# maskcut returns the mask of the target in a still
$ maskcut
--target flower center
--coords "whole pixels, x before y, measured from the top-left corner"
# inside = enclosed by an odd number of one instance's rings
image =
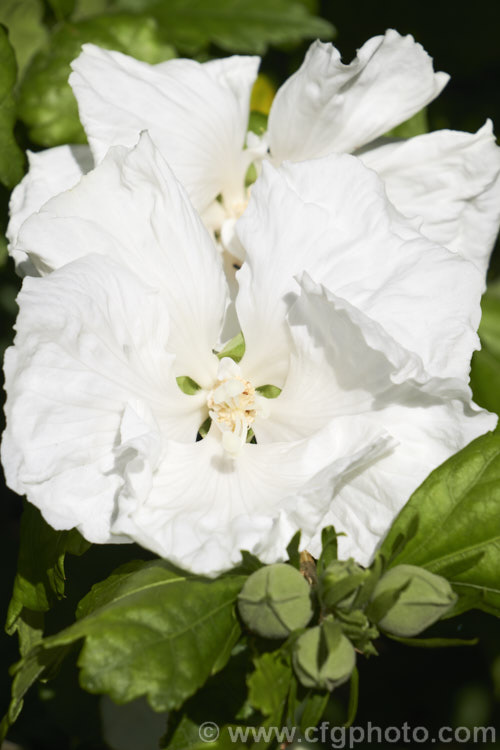
[[[230,455],[237,456],[247,439],[248,431],[257,416],[266,418],[268,410],[265,403],[265,399],[257,393],[253,385],[241,376],[239,366],[231,359],[226,357],[221,360],[217,377],[218,383],[208,394],[207,403],[210,418],[222,433],[222,442],[225,449]]]
[[[227,208],[227,216],[229,219],[233,219],[237,220],[242,216],[248,205],[249,199],[249,193],[246,198],[242,199],[233,200]]]

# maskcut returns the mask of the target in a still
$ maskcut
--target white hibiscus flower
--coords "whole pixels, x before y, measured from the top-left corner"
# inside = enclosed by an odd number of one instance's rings
[[[438,95],[449,79],[445,73],[434,73],[430,56],[411,38],[391,30],[366,42],[353,62],[344,66],[335,47],[317,41],[310,48],[300,69],[278,90],[270,112],[267,134],[261,139],[247,132],[250,94],[260,58],[235,56],[202,64],[189,60],[172,60],[153,66],[122,54],[87,45],[74,64],[70,81],[79,104],[81,120],[88,136],[90,150],[65,146],[30,155],[30,172],[13,194],[9,232],[11,251],[19,265],[26,261],[14,244],[21,222],[53,195],[74,185],[92,162],[99,163],[111,145],[136,145],[140,131],[147,129],[209,226],[221,238],[222,245],[241,260],[243,251],[234,233],[234,224],[247,205],[248,193],[244,178],[251,163],[258,166],[265,158],[277,165],[284,160],[300,161],[338,152],[355,152],[382,176],[390,199],[405,216],[414,217],[426,236],[471,260],[484,272],[497,231],[500,212],[500,149],[496,146],[490,121],[475,134],[444,130],[401,141],[380,138],[385,132],[414,115]]]
[[[432,469],[472,439],[495,426],[496,418],[472,405],[466,378],[475,345],[483,276],[472,263],[425,238],[405,222],[389,203],[379,178],[352,156],[338,155],[279,168],[266,164],[237,230],[247,258],[237,276],[236,312],[247,348],[240,362],[213,354],[229,305],[220,256],[194,208],[146,133],[135,148],[115,147],[76,187],[52,199],[20,228],[19,248],[43,277],[24,279],[15,343],[6,353],[7,426],[2,445],[2,459],[9,486],[28,497],[56,529],[77,527],[90,542],[137,542],[188,569],[213,575],[239,562],[241,549],[249,549],[268,562],[284,559],[286,545],[297,528],[302,529],[304,545],[317,555],[321,525],[332,522],[347,535],[340,538],[340,552],[367,564],[398,510]],[[208,417],[212,420],[206,437],[196,440]],[[178,385],[191,384],[190,396]]]

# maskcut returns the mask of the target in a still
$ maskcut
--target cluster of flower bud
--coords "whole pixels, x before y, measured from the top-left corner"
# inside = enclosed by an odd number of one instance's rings
[[[457,598],[447,580],[422,568],[410,565],[398,565],[383,573],[384,561],[380,558],[367,570],[350,560],[334,560],[329,563],[312,587],[294,565],[281,563],[262,567],[250,575],[242,589],[238,602],[240,616],[248,628],[257,635],[272,639],[287,639],[285,646],[291,651],[292,663],[297,677],[305,687],[330,691],[350,678],[356,662],[356,650],[368,656],[377,653],[372,641],[379,636],[379,631],[399,637],[414,637],[449,613]],[[316,622],[308,628],[314,615]]]

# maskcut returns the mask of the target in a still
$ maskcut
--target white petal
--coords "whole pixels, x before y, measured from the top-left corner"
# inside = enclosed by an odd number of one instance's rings
[[[413,405],[411,409],[402,404],[384,410],[383,423],[400,442],[395,450],[375,463],[366,471],[354,472],[339,490],[332,503],[330,510],[323,520],[323,525],[333,524],[337,530],[344,530],[348,536],[339,538],[339,557],[346,558],[352,556],[361,564],[368,565],[396,516],[416,489],[437,466],[478,436],[494,428],[497,422],[498,416],[481,411],[474,411],[457,400],[444,403]],[[320,534],[316,533],[308,548],[313,555],[319,553],[321,546]],[[378,422],[379,416],[375,411],[371,417]]]
[[[500,217],[500,149],[496,144],[491,122],[489,121],[475,134],[443,130],[401,141],[384,144],[383,139],[378,147],[370,147],[360,155],[363,161],[383,178],[389,198],[404,215],[423,219],[421,231],[431,239],[472,261],[485,275],[491,251],[497,235]]]
[[[172,355],[165,350],[170,331],[167,312],[157,292],[145,286],[128,271],[102,256],[87,256],[44,278],[26,278],[19,296],[20,309],[15,345],[7,351],[5,365],[7,398],[6,407],[7,428],[2,441],[2,460],[8,485],[39,507],[49,523],[59,529],[77,526],[89,541],[105,542],[113,539],[110,526],[117,495],[132,482],[137,496],[147,494],[148,479],[158,463],[162,442],[167,439],[194,441],[200,422],[205,416],[201,397],[182,394],[175,381]]]
[[[82,179],[78,186],[48,202],[39,213],[26,221],[19,234],[18,249],[27,253],[38,270],[44,272],[60,267],[69,261],[93,252],[111,257],[128,267],[147,284],[161,289],[171,320],[170,348],[177,356],[178,375],[188,375],[201,385],[210,386],[218,363],[211,353],[218,339],[226,304],[226,285],[219,254],[188,198],[146,133],[134,149],[114,147],[98,167]]]
[[[238,225],[239,237],[246,250],[247,260],[238,274],[240,292],[237,301],[237,311],[247,345],[244,361],[249,372],[264,372],[269,382],[281,387],[285,377],[290,343],[283,319],[298,290],[294,276],[305,271],[313,278],[376,320],[401,345],[418,356],[429,374],[444,378],[455,377],[467,382],[472,352],[478,346],[477,329],[480,317],[480,300],[485,278],[472,263],[424,238],[400,217],[386,198],[382,183],[375,173],[365,168],[358,159],[348,155],[331,156],[298,164],[287,164],[277,170],[265,163],[263,173],[253,188],[249,206]]]
[[[335,47],[317,41],[311,46],[301,67],[277,92],[269,117],[269,140],[273,159],[277,164],[286,159],[296,161],[322,156],[332,152],[350,152],[369,142],[410,117],[439,95],[449,78],[445,73],[433,73],[432,60],[411,35],[403,37],[393,30],[388,30],[384,36],[373,37],[365,43],[349,66],[343,64]]]
[[[244,445],[237,459],[229,458],[213,430],[203,441],[190,445],[171,442],[167,444],[148,499],[142,503],[130,501],[121,505],[113,529],[116,534],[124,534],[181,566],[200,573],[214,575],[236,564],[240,559],[240,549],[258,550],[266,561],[273,562],[286,556],[286,545],[304,519],[303,505],[307,505],[307,524],[317,525],[326,511],[335,483],[340,481],[346,472],[373,459],[387,449],[387,439],[377,428],[351,425],[351,429],[327,428],[306,440],[268,445]]]
[[[54,196],[76,185],[82,176],[93,168],[93,159],[89,147],[85,145],[64,146],[54,148],[39,152],[27,152],[29,167],[28,172],[12,193],[9,206],[10,218],[6,233],[15,263],[21,273],[29,262],[26,253],[16,248],[17,235],[22,224],[28,217],[39,210],[44,203]]]
[[[241,190],[246,168],[243,150],[248,119],[250,92],[257,73],[259,58],[237,56],[206,64],[184,59],[170,60],[155,67],[125,55],[86,44],[81,54],[72,64],[71,84],[79,105],[80,117],[97,161],[101,160],[110,146],[121,144],[129,146],[136,144],[140,131],[147,129],[174,172],[186,188],[197,209],[203,212],[220,192],[231,189],[236,182]]]
[[[339,542],[342,556],[354,556],[361,564],[368,564],[378,544],[409,497],[433,469],[476,437],[495,427],[498,418],[472,405],[469,388],[456,390],[454,382],[434,378],[418,382],[424,375],[419,363],[387,336],[379,326],[347,303],[305,278],[303,294],[290,315],[295,344],[302,361],[292,361],[291,393],[287,393],[288,380],[268,421],[277,435],[289,434],[292,427],[297,434],[310,416],[311,423],[320,426],[322,413],[336,425],[349,417],[355,426],[357,415],[394,438],[394,448],[368,466],[359,467],[337,488],[324,524],[329,523],[348,535]],[[316,555],[320,550],[319,527],[311,530],[310,551]],[[256,424],[255,430],[258,441],[261,436]]]
[[[429,380],[418,357],[399,346],[377,323],[349,304],[314,282],[305,273],[301,280],[302,292],[287,316],[292,341],[288,374],[281,394],[276,399],[268,399],[269,414],[265,420],[257,418],[252,426],[259,444],[274,441],[295,440],[306,436],[332,422],[337,423],[341,417],[369,414],[373,410],[378,410],[379,398],[391,392],[397,400],[398,383],[411,380],[425,383]],[[449,384],[443,383],[442,390],[455,391],[455,382]]]

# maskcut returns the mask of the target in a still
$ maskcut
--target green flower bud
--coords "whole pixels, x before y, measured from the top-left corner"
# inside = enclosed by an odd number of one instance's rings
[[[319,583],[319,594],[323,605],[328,608],[336,607],[342,609],[350,609],[353,603],[360,585],[364,582],[369,575],[369,571],[365,570],[358,565],[351,559],[341,561],[337,560],[332,561],[328,566],[321,577]]]
[[[387,602],[386,612],[382,612],[377,624],[379,628],[391,634],[403,637],[412,637],[418,634],[436,622],[453,607],[457,597],[447,580],[420,567],[409,565],[399,565],[386,572],[376,585],[371,606],[373,611]]]
[[[313,612],[309,585],[299,571],[289,564],[278,563],[261,568],[253,573],[246,581],[238,598],[238,606],[241,617],[251,630],[262,636],[269,638],[285,638],[294,630],[305,627],[311,619]]]
[[[354,648],[346,636],[342,632],[340,625],[331,618],[326,618],[320,626],[310,628],[298,638],[295,644],[292,659],[295,672],[301,683],[308,688],[325,689],[331,691],[336,687],[348,680],[354,668],[356,658]]]

